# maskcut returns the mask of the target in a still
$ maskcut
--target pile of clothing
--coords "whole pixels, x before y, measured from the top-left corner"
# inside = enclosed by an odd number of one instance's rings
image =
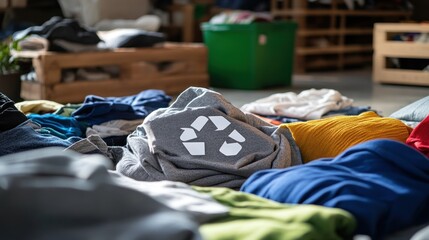
[[[170,104],[171,98],[159,90],[147,90],[133,96],[117,97],[88,96],[83,104],[64,105],[48,101],[26,101],[15,104],[1,94],[0,115],[0,178],[2,182],[0,212],[8,220],[2,224],[2,231],[7,237],[40,239],[55,237],[85,238],[95,236],[111,239],[151,237],[158,239],[276,239],[349,239],[357,235],[364,235],[374,239],[383,239],[395,232],[428,223],[429,205],[429,139],[427,135],[429,128],[429,96],[391,114],[397,117],[382,117],[374,111],[367,111],[354,115],[345,114],[323,117],[326,113],[352,107],[352,100],[335,91],[327,89],[310,89],[303,94],[281,93],[248,104],[239,109],[217,92],[204,88],[190,87],[184,91]],[[271,124],[267,118],[248,111],[253,109],[276,110],[273,112],[305,116],[292,123]],[[309,107],[296,100],[307,96]],[[15,227],[30,224],[30,228],[24,232]],[[122,142],[112,141],[111,137],[120,137]],[[158,231],[167,225],[171,226],[168,231]],[[409,127],[410,117],[415,121],[415,125]],[[267,106],[279,100],[273,109]],[[337,104],[327,104],[334,99]],[[30,198],[34,201],[21,201]]]

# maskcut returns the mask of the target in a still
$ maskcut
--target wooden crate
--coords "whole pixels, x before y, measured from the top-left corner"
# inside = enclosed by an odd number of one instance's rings
[[[416,85],[429,86],[429,72],[419,70],[399,69],[391,68],[387,62],[388,58],[398,58],[429,59],[429,43],[410,42],[402,41],[391,41],[392,36],[403,33],[429,33],[429,24],[407,23],[398,23],[394,24],[382,23],[376,23],[374,30],[374,44],[373,67],[373,81],[380,83],[405,84],[410,85]]]
[[[42,53],[20,52],[14,54],[19,57],[31,57],[38,81],[34,82],[22,81],[21,97],[26,100],[44,99],[64,103],[73,103],[82,102],[87,95],[110,96],[121,96],[132,95],[146,89],[160,89],[171,95],[177,94],[191,86],[208,87],[207,56],[207,48],[201,44],[176,44],[168,43],[159,47],[135,49],[131,48],[117,49],[113,51],[99,52],[67,53],[60,53],[46,52]],[[101,66],[116,66],[120,69],[118,78],[114,79],[92,80],[76,80],[72,82],[62,82],[62,71],[66,69],[88,67],[98,67]],[[162,62],[168,66],[162,69],[157,66]]]

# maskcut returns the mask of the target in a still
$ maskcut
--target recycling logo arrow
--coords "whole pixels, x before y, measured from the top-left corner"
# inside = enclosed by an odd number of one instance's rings
[[[210,121],[215,125],[216,129],[215,131],[222,131],[226,129],[231,123],[227,119],[222,116],[208,116],[210,117],[202,116],[198,116],[193,122],[190,126],[190,128],[181,128],[183,131],[180,137],[180,139],[187,150],[191,155],[196,156],[203,156],[206,154],[205,147],[206,142],[188,142],[197,138],[198,138],[197,132],[201,132],[204,126]],[[241,143],[245,142],[245,138],[235,129],[227,136],[237,142],[231,143],[227,143],[225,140],[222,145],[219,149],[219,152],[226,156],[236,156],[242,149]]]

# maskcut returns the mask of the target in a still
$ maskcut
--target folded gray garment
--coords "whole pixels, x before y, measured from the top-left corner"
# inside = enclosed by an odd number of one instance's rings
[[[18,45],[21,51],[47,51],[49,48],[49,42],[46,38],[36,35],[31,35],[27,37],[19,41],[18,40]]]
[[[116,168],[118,172],[137,180],[146,181],[154,181],[165,180],[178,181],[193,185],[204,186],[217,186],[238,189],[251,174],[261,169],[282,168],[302,164],[299,150],[288,129],[271,125],[250,114],[244,113],[229,102],[219,93],[204,88],[190,87],[179,95],[175,102],[169,107],[156,110],[146,117],[144,121],[127,139],[127,145],[123,147],[113,147],[111,151],[115,162],[118,161]]]
[[[401,120],[410,124],[415,124],[420,122],[424,120],[429,114],[429,96],[427,96],[412,103],[396,111],[390,115],[390,117],[395,118]]]
[[[201,224],[222,216],[226,216],[229,212],[229,208],[214,200],[210,195],[197,192],[190,186],[184,183],[169,181],[143,182],[135,180],[122,175],[115,171],[110,171],[109,173],[116,184],[142,192],[152,197],[171,208],[190,214],[196,220]]]
[[[198,224],[191,219],[188,215],[172,209],[144,193],[113,183],[107,170],[111,166],[111,162],[100,155],[83,155],[69,151],[65,151],[61,148],[45,148],[4,156],[0,158],[0,224],[2,239],[127,239],[135,240],[140,239],[201,239],[198,229]]]
[[[417,232],[411,237],[411,240],[425,240],[429,239],[429,225],[421,229]]]
[[[61,39],[56,39],[52,40],[52,43],[60,47],[66,51],[67,52],[77,53],[82,52],[105,51],[110,50],[104,43],[104,42],[99,41],[101,42],[94,44],[88,44],[76,43],[69,41]]]

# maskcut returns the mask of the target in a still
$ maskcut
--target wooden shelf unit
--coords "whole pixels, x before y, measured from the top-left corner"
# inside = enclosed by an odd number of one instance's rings
[[[377,22],[396,22],[409,19],[411,15],[411,11],[403,10],[388,10],[360,9],[352,10],[346,9],[343,0],[333,0],[331,5],[320,6],[320,9],[314,8],[305,0],[271,0],[271,14],[276,19],[288,19],[296,21],[298,25],[295,56],[295,72],[303,72],[322,69],[331,68],[340,70],[350,65],[359,65],[370,64],[372,60],[373,43],[372,45],[373,24]],[[355,54],[350,61],[348,58],[350,53]],[[325,63],[322,62],[330,55]]]
[[[37,81],[22,81],[21,90],[21,97],[26,100],[34,100],[43,99],[55,101],[61,103],[75,103],[82,102],[87,95],[112,96],[119,96],[132,95],[146,89],[157,89],[164,90],[167,94],[176,95],[191,86],[209,87],[209,80],[207,66],[207,50],[204,45],[195,43],[167,43],[162,46],[149,48],[126,48],[100,52],[65,53],[47,52],[16,52],[15,56],[21,58],[31,58],[37,77]],[[63,70],[77,68],[100,67],[103,66],[118,66],[120,71],[118,77],[113,79],[89,80],[77,79],[71,82],[63,82],[62,77]],[[156,66],[160,63],[167,63],[170,68],[160,69]]]
[[[373,80],[378,83],[386,83],[397,84],[414,85],[429,86],[429,71],[418,70],[414,69],[405,69],[395,68],[390,65],[388,61],[389,58],[404,59],[417,59],[422,60],[427,63],[429,63],[429,42],[395,41],[391,37],[399,34],[410,33],[414,33],[429,34],[429,24],[409,23],[392,24],[386,23],[375,24],[374,33],[374,49],[373,72]]]
[[[0,11],[4,11],[9,9],[12,8],[21,8],[26,7],[27,3],[27,0],[0,0]]]

